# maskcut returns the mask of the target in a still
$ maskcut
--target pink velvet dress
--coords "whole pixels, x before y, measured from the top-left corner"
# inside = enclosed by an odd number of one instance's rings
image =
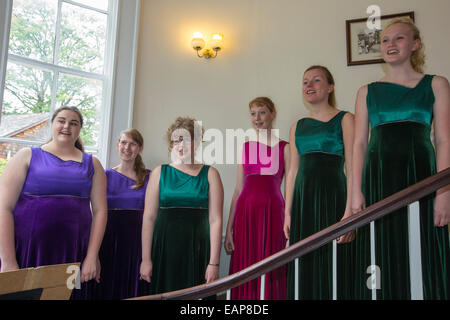
[[[273,147],[254,141],[246,142],[243,149],[243,166],[245,178],[243,190],[237,199],[233,227],[233,237],[235,249],[231,256],[229,274],[235,273],[285,248],[286,240],[283,232],[284,216],[284,200],[280,188],[284,173],[284,148],[287,142],[282,140]],[[264,299],[268,300],[285,299],[286,293],[286,267],[283,266],[266,274]],[[231,300],[237,300],[260,299],[260,277],[231,290]]]

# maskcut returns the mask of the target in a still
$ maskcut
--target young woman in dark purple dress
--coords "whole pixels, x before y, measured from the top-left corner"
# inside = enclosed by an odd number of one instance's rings
[[[149,287],[148,283],[139,279],[139,274],[141,258],[141,231],[146,189],[150,174],[150,171],[146,169],[141,157],[144,141],[139,131],[135,129],[129,129],[121,132],[117,145],[117,149],[120,159],[120,164],[114,168],[106,170],[107,182],[108,218],[105,234],[100,251],[99,256],[102,268],[101,273],[101,281],[97,288],[96,298],[112,300],[129,298],[149,294]]]
[[[42,146],[22,149],[8,162],[0,179],[0,254],[1,272],[41,266],[77,262],[81,262],[81,290],[74,289],[72,298],[84,299],[89,298],[90,293],[85,283],[93,279],[99,281],[100,269],[98,254],[103,237],[107,219],[106,186],[106,177],[102,166],[97,158],[84,152],[79,136],[84,121],[79,110],[73,107],[60,107],[54,114],[51,120],[52,128],[52,139]]]

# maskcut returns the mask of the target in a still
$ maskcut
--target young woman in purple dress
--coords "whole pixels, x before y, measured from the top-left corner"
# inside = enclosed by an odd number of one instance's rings
[[[0,260],[2,272],[32,267],[77,262],[81,262],[81,274],[82,290],[74,290],[72,298],[88,298],[89,292],[85,283],[93,279],[99,281],[100,269],[98,254],[103,237],[107,219],[106,178],[102,165],[97,158],[84,152],[79,136],[83,123],[83,117],[76,107],[62,107],[55,111],[51,120],[52,128],[52,139],[42,146],[22,149],[8,162],[0,179]]]
[[[141,259],[141,231],[146,189],[150,174],[150,170],[146,169],[141,156],[143,149],[144,141],[140,132],[135,129],[129,129],[121,132],[117,145],[117,149],[120,159],[120,164],[114,168],[105,170],[107,181],[108,220],[104,237],[99,255],[102,267],[101,274],[101,281],[97,288],[96,298],[112,300],[129,298],[149,294],[149,287],[145,281],[139,281],[139,271]]]
[[[244,163],[238,165],[236,186],[232,199],[226,234],[225,249],[231,256],[229,274],[235,273],[285,248],[286,244],[286,239],[283,232],[284,218],[284,200],[280,189],[284,174],[284,170],[289,164],[289,147],[284,148],[288,143],[275,136],[271,131],[276,114],[274,103],[268,97],[257,97],[249,103],[250,115],[253,127],[256,131],[256,141],[249,141],[244,144],[242,158]],[[286,290],[286,267],[283,266],[266,274],[266,281],[264,299],[284,299]],[[230,297],[234,300],[260,299],[260,280],[256,279],[232,289]]]

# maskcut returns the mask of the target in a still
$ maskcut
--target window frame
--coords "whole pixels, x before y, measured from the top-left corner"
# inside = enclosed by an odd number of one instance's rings
[[[132,122],[134,98],[134,88],[137,54],[137,46],[139,26],[140,0],[109,0],[106,39],[103,74],[96,74],[42,62],[8,53],[13,0],[0,1],[0,21],[5,21],[0,26],[0,122],[4,94],[6,70],[8,60],[54,72],[54,76],[52,92],[52,103],[50,113],[52,114],[55,108],[56,85],[58,80],[57,73],[61,72],[65,74],[103,81],[103,87],[98,146],[93,149],[87,148],[87,152],[95,150],[100,161],[104,167],[110,167],[113,161],[117,161],[111,151],[115,149],[116,138],[121,130],[131,127]],[[71,0],[58,0],[58,7],[59,13],[63,2],[105,13],[105,11],[75,2]],[[12,138],[0,138],[0,142],[10,142],[30,144],[30,141]]]

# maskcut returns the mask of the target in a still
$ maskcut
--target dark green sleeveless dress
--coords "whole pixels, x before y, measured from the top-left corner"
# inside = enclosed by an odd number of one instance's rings
[[[430,133],[433,114],[434,95],[431,85],[433,76],[425,75],[415,88],[411,88],[393,83],[379,82],[369,84],[366,101],[371,129],[369,142],[365,159],[363,175],[363,193],[368,206],[436,173],[435,151],[430,139]],[[377,299],[411,299],[409,256],[409,238],[407,208],[403,208],[375,222],[375,263],[380,269],[380,289],[377,289]],[[448,299],[450,291],[450,277],[448,227],[434,228],[433,194],[420,200],[421,253],[422,259],[423,299]],[[367,284],[368,278],[372,275],[367,273],[367,269],[371,264],[370,237],[370,226],[358,229],[357,240],[356,296],[360,299],[371,299],[372,293]]]
[[[294,187],[291,214],[290,245],[295,243],[340,221],[344,214],[346,205],[346,178],[344,172],[344,147],[341,122],[346,112],[341,111],[328,122],[324,122],[310,118],[303,118],[298,121],[295,134],[296,145],[300,158],[299,166]],[[332,250],[332,242],[300,258],[299,269],[299,299],[312,300],[322,299],[327,300],[333,299]],[[352,299],[352,274],[354,245],[354,241],[348,244],[338,244],[337,249],[337,299]],[[295,265],[292,261],[288,266],[288,299],[295,299]]]
[[[204,165],[197,176],[191,176],[169,165],[162,165],[159,185],[160,189],[160,206],[155,226],[152,247],[152,257],[153,267],[150,288],[150,294],[162,293],[194,286],[205,283],[205,272],[209,262],[210,248],[209,216],[208,212],[209,199],[208,195],[209,191],[208,172],[210,166]]]

